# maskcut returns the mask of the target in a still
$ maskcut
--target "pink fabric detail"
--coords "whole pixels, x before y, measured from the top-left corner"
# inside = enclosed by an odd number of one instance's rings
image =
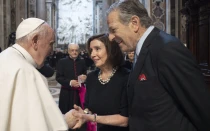
[[[97,123],[95,122],[87,122],[87,131],[97,131]]]
[[[86,88],[84,84],[82,83],[80,88],[78,88],[79,92],[80,101],[82,109],[84,109],[84,104],[85,98]]]
[[[79,92],[79,95],[82,109],[84,109],[84,104],[85,98],[86,88],[84,84],[82,83],[80,88],[78,88]],[[97,131],[97,123],[95,122],[87,122],[87,131]]]

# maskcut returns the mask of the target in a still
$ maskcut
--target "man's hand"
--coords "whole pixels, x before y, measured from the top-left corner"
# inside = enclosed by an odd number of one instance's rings
[[[94,117],[95,119],[94,115],[89,114],[85,114],[84,111],[83,109],[82,111],[82,108],[76,105],[74,105],[74,109],[78,112],[74,112],[72,113],[74,117],[75,117],[79,120],[77,122],[73,128],[74,129],[80,128],[85,122],[90,121],[94,121]]]
[[[74,105],[74,110],[76,111],[71,114],[76,118],[77,118],[78,121],[76,123],[72,129],[77,129],[81,127],[86,121],[83,117],[84,112],[82,108],[80,106]]]
[[[78,76],[78,81],[81,81],[79,82],[84,83],[86,80],[87,76],[83,74]]]
[[[71,80],[69,84],[70,84],[71,87],[80,87],[80,85],[77,80]]]
[[[73,117],[73,113],[78,111],[74,110],[76,109],[73,109],[71,110],[64,115],[64,118],[66,122],[68,125],[68,127],[72,129],[75,125],[78,125],[76,124],[80,121],[74,116]]]
[[[74,106],[73,106],[75,110],[79,112],[80,113],[84,114],[84,110],[79,106],[78,107],[75,103]]]

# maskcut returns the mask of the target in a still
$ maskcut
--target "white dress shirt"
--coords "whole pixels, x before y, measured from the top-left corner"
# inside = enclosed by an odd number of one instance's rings
[[[134,67],[137,60],[142,47],[145,40],[154,28],[154,26],[150,26],[145,32],[140,39],[137,44],[136,50],[135,51],[134,62],[133,66],[134,64]]]

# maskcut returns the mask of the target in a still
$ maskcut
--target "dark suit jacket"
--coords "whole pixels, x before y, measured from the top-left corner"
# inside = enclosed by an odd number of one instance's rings
[[[129,112],[130,115],[129,122],[130,131],[210,131],[210,92],[205,83],[199,68],[195,60],[189,50],[176,38],[156,28],[154,28],[145,41],[138,57],[135,67],[130,76],[128,86]],[[146,76],[146,80],[142,81],[139,78],[140,74],[144,74]]]

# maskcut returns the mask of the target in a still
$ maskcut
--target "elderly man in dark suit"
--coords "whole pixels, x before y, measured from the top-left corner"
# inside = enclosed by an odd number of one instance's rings
[[[205,83],[202,75],[196,61],[188,49],[176,38],[152,26],[152,21],[148,15],[147,11],[141,3],[137,1],[132,0],[130,1],[126,1],[113,4],[108,11],[107,20],[110,32],[109,38],[118,42],[123,52],[131,51],[135,51],[134,69],[130,76],[128,87],[129,113],[129,123],[130,131],[206,131],[210,131],[210,93]]]

